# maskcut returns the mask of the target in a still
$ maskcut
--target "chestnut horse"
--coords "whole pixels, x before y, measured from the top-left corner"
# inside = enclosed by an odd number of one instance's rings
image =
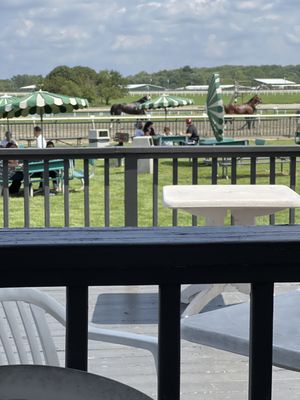
[[[248,102],[244,104],[239,105],[237,104],[232,104],[224,105],[224,110],[226,114],[254,114],[256,111],[256,105],[263,102],[262,101],[261,99],[258,95],[254,95]]]
[[[150,100],[150,96],[146,95],[140,99],[135,102],[131,103],[114,104],[111,106],[110,113],[112,115],[121,115],[123,111],[123,113],[131,114],[136,115],[145,115],[145,110],[142,110],[138,109],[138,105]]]
[[[262,101],[261,99],[258,95],[254,95],[247,103],[241,105],[235,104],[230,103],[230,104],[224,106],[224,110],[226,114],[248,114],[250,115],[255,113],[256,111],[256,105],[263,102]],[[255,120],[255,118],[251,117],[246,117],[245,120],[246,120],[245,124],[238,130],[241,130],[246,127],[250,130],[252,126],[252,128],[254,128]],[[232,120],[228,120],[224,123],[230,122],[232,125]]]

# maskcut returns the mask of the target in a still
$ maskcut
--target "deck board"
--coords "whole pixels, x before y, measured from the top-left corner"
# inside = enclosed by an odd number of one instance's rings
[[[246,357],[237,355],[195,344],[182,340],[181,383],[181,399],[186,400],[197,400],[201,399],[210,400],[246,400],[248,391],[247,385],[248,379],[248,361]],[[156,373],[152,356],[145,351],[128,347],[93,341],[89,341],[89,371],[111,378],[130,385],[156,399]],[[149,294],[154,294],[158,291],[156,286],[126,286],[98,287],[90,287],[89,304],[90,321],[93,315],[96,303],[100,296],[110,294],[111,303],[107,302],[106,307],[101,307],[101,312],[105,312],[104,319],[111,314],[121,299],[120,294],[142,294],[141,299],[146,301]],[[273,367],[273,394],[274,400],[278,400],[286,397],[290,400],[298,400],[300,396],[300,374],[296,372]],[[152,335],[157,335],[157,324],[147,323],[147,304],[143,304],[145,316],[145,323],[141,319],[138,324],[134,323],[121,323],[101,324],[100,326],[114,329],[125,330]],[[238,292],[229,285],[223,296],[226,304],[247,300],[247,296]],[[64,363],[64,330],[57,324],[53,324],[56,340],[59,346],[59,358]],[[61,287],[41,288],[65,305],[65,289]],[[300,289],[300,283],[286,283],[284,284],[276,284],[276,292],[279,293],[294,289]],[[148,306],[148,312],[153,313],[153,303]],[[118,310],[122,310],[122,304],[118,304]],[[138,295],[133,297],[137,301]]]

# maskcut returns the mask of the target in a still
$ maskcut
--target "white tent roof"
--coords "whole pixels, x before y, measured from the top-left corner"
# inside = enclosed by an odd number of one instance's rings
[[[144,84],[130,84],[126,85],[126,88],[129,90],[139,89],[146,88],[163,89],[165,89],[164,87],[151,84],[146,83]]]
[[[280,86],[283,85],[295,85],[295,82],[284,79],[278,78],[280,79],[253,79],[259,83],[266,85]]]
[[[36,85],[34,84],[32,85],[31,85],[20,87],[20,89],[24,89],[35,90],[36,89]]]

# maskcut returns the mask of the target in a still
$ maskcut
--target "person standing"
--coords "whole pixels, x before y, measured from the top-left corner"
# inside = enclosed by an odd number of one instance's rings
[[[36,139],[36,147],[41,149],[45,149],[47,147],[47,143],[43,135],[41,127],[37,126],[35,126],[34,129],[34,136]],[[40,178],[39,189],[35,193],[43,191],[43,173],[41,172],[36,172],[32,174],[32,177]]]
[[[187,128],[186,129],[186,134],[190,135],[188,139],[188,144],[197,144],[199,140],[199,137],[197,129],[193,122],[191,118],[187,118],[186,121]]]
[[[35,126],[34,129],[34,135],[36,139],[36,147],[39,148],[46,148],[46,141],[43,135],[41,127],[37,126]]]

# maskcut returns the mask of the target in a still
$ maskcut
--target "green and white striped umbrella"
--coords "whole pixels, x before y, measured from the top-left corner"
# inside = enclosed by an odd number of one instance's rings
[[[152,100],[150,100],[146,102],[139,105],[138,109],[142,109],[146,110],[153,109],[159,109],[161,108],[165,110],[165,116],[167,113],[167,108],[184,106],[194,104],[193,100],[186,98],[182,98],[165,94],[162,94],[162,95]]]
[[[10,95],[5,94],[1,96],[0,97],[0,107],[3,106],[7,105],[8,104],[17,100],[18,100],[18,97]]]
[[[66,96],[45,91],[39,90],[9,103],[0,107],[0,117],[16,117],[39,114],[42,122],[43,114],[56,114],[60,113],[71,112],[75,109],[83,108],[88,106],[88,101],[82,98]]]
[[[0,107],[4,106],[18,100],[18,97],[6,94],[5,94],[1,96],[0,97]],[[7,128],[9,131],[9,120],[7,117]]]
[[[217,141],[223,141],[224,123],[224,110],[223,101],[221,95],[220,79],[219,74],[214,73],[212,76],[209,85],[206,104],[207,112],[208,117],[213,131]]]

